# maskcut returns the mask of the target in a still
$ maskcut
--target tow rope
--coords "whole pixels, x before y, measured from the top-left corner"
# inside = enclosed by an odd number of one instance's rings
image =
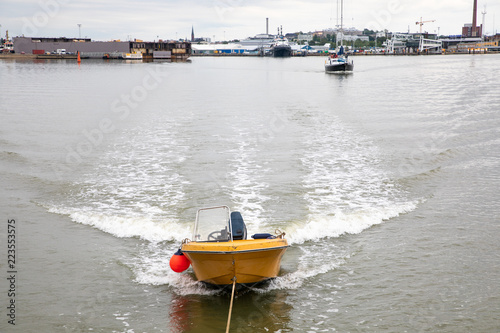
[[[232,311],[234,297],[236,281],[236,277],[233,277],[233,281],[232,292],[230,305],[227,324],[226,331],[226,333],[229,333],[230,324]]]

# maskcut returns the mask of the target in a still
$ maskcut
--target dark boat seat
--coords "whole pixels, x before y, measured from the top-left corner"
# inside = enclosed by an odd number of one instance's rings
[[[259,233],[251,236],[254,239],[273,239],[277,237],[269,233]]]
[[[233,240],[246,240],[247,238],[247,229],[240,212],[231,212],[231,224],[233,235]]]

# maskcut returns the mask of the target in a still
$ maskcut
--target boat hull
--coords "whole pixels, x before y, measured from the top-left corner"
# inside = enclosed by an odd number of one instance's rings
[[[287,46],[274,46],[272,49],[272,53],[273,57],[291,57],[292,55],[292,51],[291,47]]]
[[[280,269],[281,259],[288,246],[286,239],[277,238],[275,239],[247,240],[237,240],[230,242],[191,242],[182,245],[182,251],[189,259],[198,281],[204,282],[216,285],[228,285],[233,283],[234,276],[238,284],[251,284],[260,282],[270,278],[277,277]]]
[[[344,63],[340,64],[330,65],[325,65],[325,72],[331,73],[334,72],[349,72],[353,71],[353,64],[351,63]]]

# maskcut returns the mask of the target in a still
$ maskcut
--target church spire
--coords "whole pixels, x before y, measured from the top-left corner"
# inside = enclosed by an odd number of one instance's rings
[[[192,26],[191,41],[192,42],[194,42],[194,27]]]

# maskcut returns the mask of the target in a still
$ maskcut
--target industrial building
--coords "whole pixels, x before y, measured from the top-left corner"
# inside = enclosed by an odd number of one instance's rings
[[[386,52],[389,54],[434,54],[441,53],[443,46],[441,41],[436,34],[422,33],[392,33],[391,38],[386,41]]]
[[[24,37],[13,37],[14,53],[37,54],[53,53],[62,49],[69,53],[75,53],[80,52],[82,57],[95,58],[102,58],[108,55],[118,55],[126,53],[141,53],[144,59],[153,59],[156,53],[160,59],[185,60],[191,55],[191,43],[187,42],[170,41],[146,42],[141,40],[127,41],[93,41],[87,38],[70,38],[62,37],[58,38]]]
[[[484,36],[483,31],[483,24],[477,26],[477,0],[473,0],[472,23],[468,23],[463,26],[461,35],[448,36],[447,38],[441,38],[435,34],[423,33],[393,33],[390,39],[386,40],[386,52],[389,54],[418,54],[427,53],[431,54],[446,53],[475,53],[500,52],[500,35],[490,36]],[[423,23],[435,21],[421,21],[415,23],[422,25]],[[484,17],[485,12],[483,12],[483,21]]]

